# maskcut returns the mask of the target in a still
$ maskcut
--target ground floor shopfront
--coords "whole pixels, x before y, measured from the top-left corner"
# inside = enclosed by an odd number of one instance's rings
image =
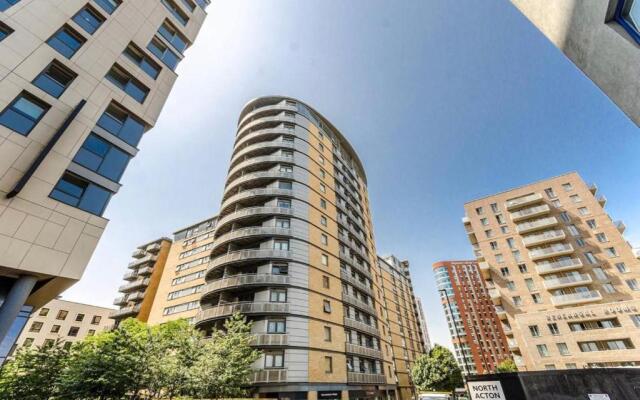
[[[320,388],[314,387],[310,385],[305,387],[291,387],[295,385],[288,385],[285,387],[262,387],[255,397],[283,400],[397,400],[409,400],[410,398],[405,399],[400,397],[397,393],[395,386],[360,386],[352,388],[346,385],[331,385],[334,387]]]

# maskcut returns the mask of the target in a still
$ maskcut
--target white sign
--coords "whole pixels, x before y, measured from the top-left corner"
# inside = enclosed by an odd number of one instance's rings
[[[471,400],[506,400],[500,381],[470,381],[467,383]]]
[[[588,394],[589,400],[610,400],[610,398],[608,394]]]

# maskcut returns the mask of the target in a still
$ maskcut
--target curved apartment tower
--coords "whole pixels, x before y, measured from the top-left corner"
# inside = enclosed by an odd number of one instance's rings
[[[201,299],[202,310],[196,318],[196,325],[206,331],[222,325],[225,319],[237,310],[252,319],[256,345],[265,355],[255,363],[253,380],[260,397],[303,398],[367,398],[396,395],[396,381],[388,326],[379,318],[384,304],[381,300],[381,280],[374,271],[377,262],[369,209],[365,172],[353,148],[332,124],[309,106],[295,99],[273,96],[249,101],[240,114],[236,139],[216,228],[210,263],[205,275],[206,282]]]

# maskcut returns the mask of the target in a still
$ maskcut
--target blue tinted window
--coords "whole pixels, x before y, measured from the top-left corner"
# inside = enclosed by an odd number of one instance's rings
[[[175,28],[166,22],[164,22],[161,26],[158,31],[173,47],[177,50],[182,53],[186,49],[187,45],[187,41],[182,36]]]
[[[34,79],[33,84],[54,97],[58,98],[72,82],[77,75],[71,71],[60,63],[55,61],[54,61],[39,75]]]
[[[152,60],[145,54],[136,46],[131,42],[124,52],[125,56],[140,67],[147,74],[155,80],[159,74],[161,70],[160,66]]]
[[[0,0],[0,11],[4,11],[11,7],[11,6],[16,4],[21,0]]]
[[[0,124],[16,132],[26,136],[38,122],[50,107],[49,105],[41,101],[28,93],[22,92],[0,115]]]
[[[71,58],[86,40],[74,30],[68,26],[64,26],[50,38],[47,42],[49,45],[67,58]]]
[[[191,11],[193,12],[195,8],[195,4],[189,0],[181,0],[184,5]]]
[[[72,19],[89,34],[93,34],[101,25],[104,21],[104,18],[97,12],[87,5],[80,10]]]
[[[115,64],[106,76],[106,78],[124,91],[137,101],[143,103],[150,90],[117,64]]]
[[[86,140],[81,148],[75,156],[73,161],[115,182],[119,181],[130,159],[129,155],[115,146],[94,134],[91,134]]]
[[[93,214],[100,215],[103,213],[112,193],[105,189],[73,174],[65,172],[52,191],[50,197],[69,205],[76,207]]]
[[[170,50],[159,40],[157,38],[153,38],[149,44],[148,49],[155,55],[172,70],[176,70],[175,69],[180,60],[178,56]]]
[[[187,25],[189,18],[185,15],[183,11],[179,9],[175,3],[171,0],[161,0],[162,2],[172,15],[183,25]]]
[[[97,122],[97,125],[133,146],[137,146],[145,128],[144,124],[134,117],[120,108],[111,104]]]
[[[196,0],[196,3],[203,9],[207,9],[205,8],[209,5],[209,1],[207,0]]]
[[[115,9],[121,4],[121,0],[94,0],[97,4],[107,12],[111,15]]]
[[[11,34],[12,32],[13,34],[13,29],[8,26],[0,21],[0,41],[1,41]]]
[[[11,355],[17,340],[28,320],[33,309],[33,306],[23,305],[16,319],[13,322],[8,332],[2,341],[0,341],[0,365],[3,364],[7,357]]]

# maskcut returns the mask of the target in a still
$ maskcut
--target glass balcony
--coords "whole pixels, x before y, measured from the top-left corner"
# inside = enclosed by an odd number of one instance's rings
[[[546,258],[561,256],[570,254],[574,252],[574,247],[570,244],[558,243],[545,247],[541,247],[532,249],[529,251],[529,255],[532,260],[536,260]]]
[[[560,229],[556,229],[554,230],[550,230],[535,234],[522,237],[523,243],[526,247],[562,240],[566,238],[566,235],[564,231]]]
[[[556,289],[573,286],[577,286],[587,284],[592,282],[592,277],[588,274],[581,274],[577,273],[561,277],[544,279],[543,283],[544,287],[549,290]]]
[[[542,195],[538,193],[534,193],[509,200],[505,203],[505,208],[509,211],[516,209],[521,208],[528,205],[537,203],[542,201],[543,199]]]
[[[515,222],[534,217],[547,214],[550,212],[550,207],[545,204],[537,206],[523,209],[511,213],[511,218],[513,222]]]
[[[579,304],[598,301],[602,299],[602,296],[599,291],[595,290],[589,290],[591,291],[578,292],[569,294],[559,295],[552,296],[552,304],[556,306],[563,306],[570,305]]]
[[[552,273],[569,270],[581,268],[583,265],[582,261],[578,258],[570,258],[556,261],[548,261],[540,262],[536,264],[536,269],[539,274],[543,274]]]
[[[558,220],[554,217],[543,218],[539,219],[518,224],[516,228],[517,232],[521,234],[534,231],[543,229],[545,228],[554,226],[558,224]]]

